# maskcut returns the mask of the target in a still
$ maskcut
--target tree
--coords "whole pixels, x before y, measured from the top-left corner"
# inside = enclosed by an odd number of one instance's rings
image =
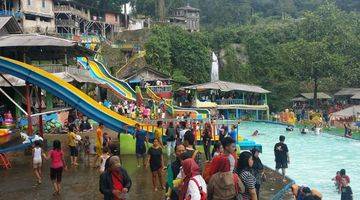
[[[311,42],[301,39],[301,40],[289,43],[283,45],[283,58],[288,65],[290,74],[292,72],[300,80],[309,80],[313,81],[314,85],[313,94],[314,92],[314,109],[318,109],[317,100],[317,96],[319,84],[319,79],[329,77],[336,75],[337,68],[344,64],[344,58],[340,55],[334,54],[330,52],[327,43],[323,41],[317,42]]]

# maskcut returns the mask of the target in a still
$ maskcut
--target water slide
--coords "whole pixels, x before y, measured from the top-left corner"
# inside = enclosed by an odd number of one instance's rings
[[[171,100],[165,99],[165,106],[167,110],[170,114],[178,114],[180,115],[188,113],[194,113],[196,116],[196,118],[208,118],[206,117],[210,116],[210,111],[206,109],[185,108],[174,106],[173,107]],[[161,101],[161,97],[157,96],[149,87],[145,89],[147,90],[146,91],[148,95],[148,96],[157,102]]]
[[[126,131],[130,133],[134,133],[136,121],[121,115],[103,106],[74,86],[66,82],[60,78],[37,67],[18,61],[0,56],[0,73],[9,74],[22,79],[28,82],[38,86],[58,97],[87,116],[100,123],[103,123],[106,127],[118,132],[122,132]]]
[[[156,95],[151,89],[152,88],[147,87],[146,90],[147,95],[156,102],[158,103],[163,100],[162,99],[162,98]],[[172,115],[174,114],[174,109],[172,105],[171,100],[164,99],[165,108],[168,113]]]
[[[95,60],[91,60],[84,57],[77,57],[77,62],[82,65],[85,69],[89,70],[91,76],[99,81],[104,84],[108,88],[112,90],[119,98],[122,98],[128,100],[136,101],[136,94],[129,84],[112,76],[106,68],[102,63]]]

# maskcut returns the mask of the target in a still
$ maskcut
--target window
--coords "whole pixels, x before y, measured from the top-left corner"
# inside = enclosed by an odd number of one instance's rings
[[[26,1],[28,2],[28,5],[31,5],[31,0]]]
[[[45,8],[45,0],[42,0],[42,7]]]
[[[36,16],[34,15],[29,14],[25,14],[25,19],[27,20],[31,20],[36,21]]]

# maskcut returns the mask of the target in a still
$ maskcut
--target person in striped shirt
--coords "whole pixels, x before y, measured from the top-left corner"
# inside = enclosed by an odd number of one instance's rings
[[[243,200],[257,200],[258,198],[256,192],[256,188],[255,186],[256,182],[256,178],[252,175],[251,170],[251,169],[253,165],[253,160],[252,155],[249,151],[245,151],[240,154],[236,171],[239,176],[245,187],[245,192],[242,194]]]

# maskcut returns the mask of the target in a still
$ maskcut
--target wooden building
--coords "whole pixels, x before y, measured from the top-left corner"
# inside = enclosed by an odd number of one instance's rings
[[[185,30],[187,30],[191,32],[198,31],[200,30],[200,10],[192,7],[188,4],[187,6],[178,8],[174,10],[172,15],[169,20],[171,24],[177,25],[181,27]]]

